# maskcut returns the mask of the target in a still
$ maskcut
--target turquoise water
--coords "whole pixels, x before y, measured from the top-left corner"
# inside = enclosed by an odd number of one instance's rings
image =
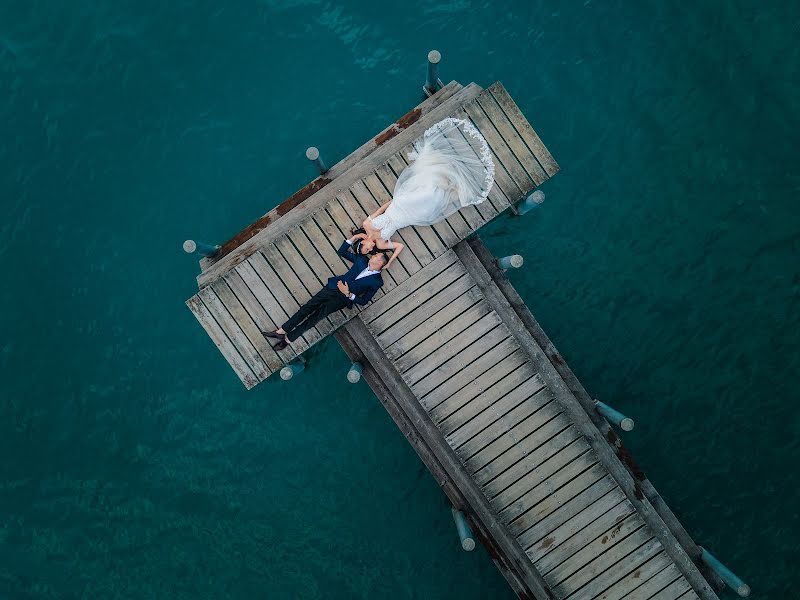
[[[481,2],[335,3],[305,1],[81,3],[7,0],[0,5],[0,251],[3,262],[0,353],[0,598],[512,598],[512,594],[484,550],[461,552],[444,496],[366,385],[345,383],[346,357],[333,339],[313,350],[309,369],[290,383],[272,379],[248,393],[182,303],[195,291],[196,264],[180,250],[184,238],[221,242],[305,184],[314,174],[302,153],[315,144],[332,164],[418,102],[429,48],[442,51],[441,79],[505,84],[563,168],[545,187],[547,202],[523,221],[500,217],[481,233],[493,253],[525,255],[525,268],[511,274],[514,284],[590,393],[635,417],[638,428],[624,440],[691,534],[749,582],[757,598],[792,598],[799,582],[794,562],[800,552],[797,385],[800,374],[800,231],[798,150],[800,79],[800,6],[796,3]]]

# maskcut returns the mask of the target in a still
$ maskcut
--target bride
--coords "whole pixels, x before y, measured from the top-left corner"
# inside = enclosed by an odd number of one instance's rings
[[[399,229],[414,225],[431,225],[444,219],[461,208],[483,202],[487,197],[494,181],[494,166],[489,147],[484,138],[470,121],[449,117],[431,126],[413,143],[414,149],[408,156],[411,163],[399,176],[391,199],[363,221],[363,232],[353,237],[382,250],[393,250],[388,267],[404,248],[399,242],[392,242],[391,237]],[[476,149],[467,141],[470,137],[480,149]]]

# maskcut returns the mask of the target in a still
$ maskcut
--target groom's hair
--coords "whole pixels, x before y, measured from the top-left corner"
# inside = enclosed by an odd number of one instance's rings
[[[378,253],[383,259],[383,266],[385,267],[389,260],[389,258],[386,252],[378,252]]]

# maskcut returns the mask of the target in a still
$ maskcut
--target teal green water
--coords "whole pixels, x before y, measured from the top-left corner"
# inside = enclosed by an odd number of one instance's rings
[[[366,385],[345,383],[346,357],[333,339],[313,350],[309,369],[291,383],[271,380],[247,392],[183,304],[195,290],[196,263],[180,251],[184,238],[221,242],[305,184],[314,175],[302,152],[315,144],[332,163],[418,103],[428,49],[442,51],[442,79],[505,84],[563,168],[544,188],[548,201],[523,221],[500,217],[481,234],[493,253],[523,253],[526,267],[511,275],[514,284],[590,393],[634,416],[638,427],[624,440],[691,534],[749,582],[757,598],[791,598],[799,582],[794,562],[800,554],[797,383],[800,378],[800,178],[798,144],[800,96],[800,4],[747,2],[412,2],[404,3],[284,1],[105,3],[7,0],[0,5],[0,256],[4,263],[0,298],[0,598],[20,598],[512,598],[512,594],[484,550],[461,552],[444,496]]]

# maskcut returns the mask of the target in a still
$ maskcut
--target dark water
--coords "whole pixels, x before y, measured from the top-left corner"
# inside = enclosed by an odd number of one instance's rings
[[[0,598],[510,598],[512,594],[484,551],[461,552],[443,495],[367,387],[345,382],[346,357],[332,339],[313,352],[311,368],[291,383],[272,380],[247,393],[182,302],[195,291],[196,266],[179,248],[188,236],[219,243],[306,183],[314,175],[302,152],[313,144],[333,163],[418,102],[427,50],[442,51],[442,79],[505,84],[562,166],[538,212],[523,220],[497,219],[482,236],[495,254],[523,253],[527,264],[512,280],[589,391],[635,417],[638,428],[624,439],[688,530],[751,584],[756,598],[793,598],[800,550],[797,387],[800,376],[800,233],[799,194],[800,4],[787,2],[515,2],[328,3],[299,0],[234,2],[80,2],[4,0],[0,5],[0,251],[3,262],[0,329]]]

